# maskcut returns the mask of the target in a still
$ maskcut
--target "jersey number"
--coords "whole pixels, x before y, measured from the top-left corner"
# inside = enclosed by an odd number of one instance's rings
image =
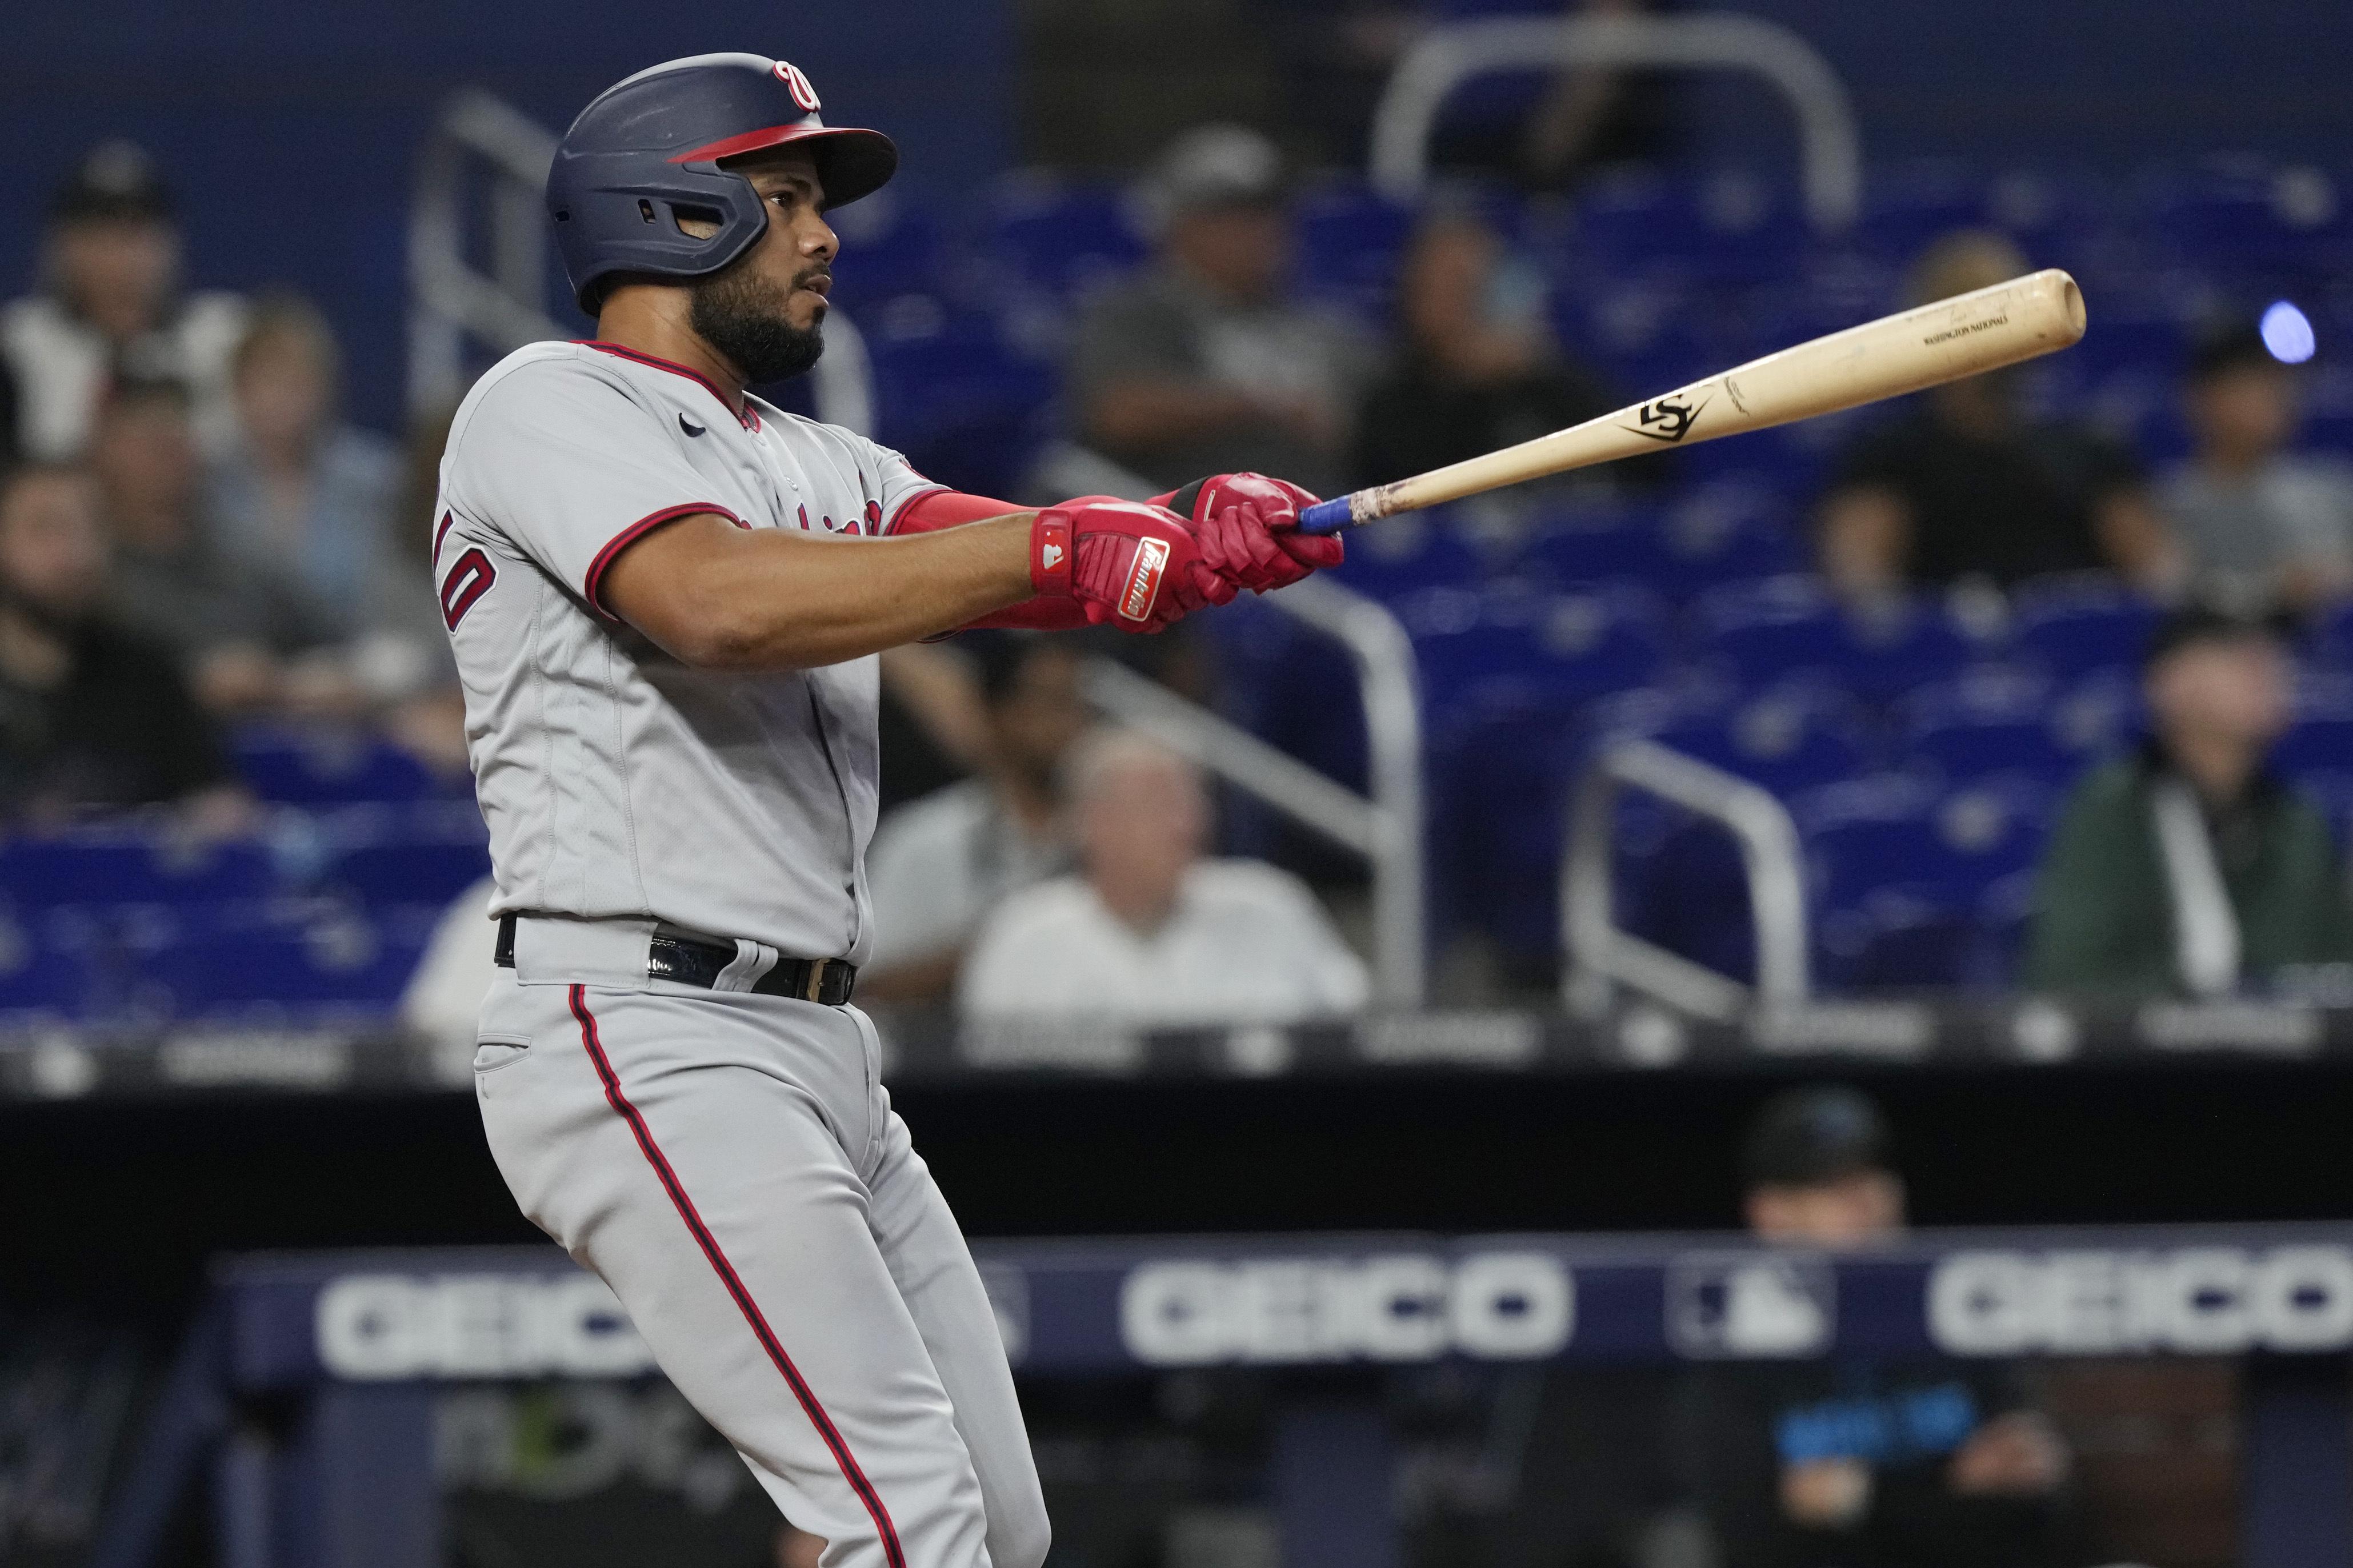
[[[461,554],[441,584],[439,598],[446,625],[453,633],[466,614],[496,580],[496,570],[482,550],[475,546]]]

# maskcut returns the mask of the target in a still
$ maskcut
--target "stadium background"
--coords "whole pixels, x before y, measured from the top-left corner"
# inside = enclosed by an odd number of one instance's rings
[[[1210,118],[1258,124],[1308,167],[1303,286],[1380,329],[1409,220],[1363,190],[1364,132],[1383,71],[1337,43],[1362,16],[1345,5],[1033,4],[793,14],[714,5],[686,17],[608,6],[52,8],[10,22],[0,165],[0,278],[32,286],[47,195],[92,143],[126,135],[150,149],[177,196],[192,283],[248,290],[290,284],[320,303],[345,348],[350,416],[391,436],[407,422],[408,224],[420,151],[450,92],[480,87],[551,129],[601,86],[649,61],[704,48],[751,47],[807,65],[838,120],[888,129],[907,158],[890,208],[846,229],[841,299],[875,353],[878,433],[944,480],[1003,492],[1056,426],[1059,339],[1080,288],[1145,254],[1115,192],[1173,133]],[[897,1098],[974,1236],[1729,1230],[1738,1224],[1740,1131],[1771,1091],[1826,1076],[1864,1084],[1890,1114],[1917,1223],[1933,1226],[2337,1221],[2353,1203],[2339,1148],[2353,1026],[2311,1003],[2067,1013],[2063,1039],[2006,984],[2014,930],[1974,901],[1928,945],[1982,957],[1959,972],[1890,939],[1892,1013],[1824,1005],[1793,1025],[1678,1023],[1662,1067],[1653,1024],[1552,1005],[1549,976],[1451,999],[1479,1010],[1297,1032],[1273,1058],[1208,1031],[1156,1037],[1130,1071],[979,1068],[946,1036],[910,1037]],[[1902,267],[1943,228],[2008,217],[2032,261],[2076,268],[2094,326],[2040,395],[2109,421],[2158,465],[2182,453],[2173,388],[2201,318],[2292,299],[2316,329],[2307,446],[2353,453],[2353,124],[2329,62],[2353,58],[2353,13],[2322,6],[1927,5],[1747,5],[1822,53],[1853,97],[1867,184],[1853,231],[1815,239],[1799,217],[1787,111],[1755,87],[1695,81],[1676,100],[1688,128],[1656,182],[1595,185],[1557,203],[1490,196],[1546,279],[1562,342],[1629,396],[1899,303]],[[469,1098],[389,1026],[396,963],[331,1020],[237,996],[133,1022],[15,975],[0,1119],[14,1498],[0,1559],[82,1562],[153,1456],[216,1259],[258,1249],[531,1243],[482,1151]],[[1660,494],[1584,501],[1500,557],[1430,532],[1343,575],[1422,630],[1433,935],[1474,926],[1521,957],[1553,958],[1560,803],[1605,700],[1705,650],[1709,612],[1659,541],[1693,496],[1739,498],[1723,582],[1805,566],[1804,517],[1847,426],[1708,447]],[[1037,1379],[1031,1392],[1071,1561],[1188,1563],[1327,1561],[1282,1529],[1281,1469],[1360,1444],[1374,1408],[1402,1523],[1356,1561],[1515,1562],[1478,1477],[1441,1479],[1501,1398],[1475,1358],[1409,1378],[1354,1371]],[[2076,1366],[2071,1433],[2118,1518],[2146,1520],[2170,1476],[2188,1519],[2110,1543],[2153,1562],[2343,1562],[2343,1544],[2229,1542],[2254,1468],[2256,1394],[2278,1369],[2180,1360]],[[1339,662],[1286,627],[1239,616],[1226,641],[1226,712],[1353,781],[1363,764]],[[1433,630],[1427,587],[1577,596],[1595,575],[1642,581],[1660,596],[1592,658],[1489,663],[1476,620]],[[228,1561],[236,1465],[212,1447],[159,1516],[164,1561]],[[2059,661],[2068,691],[2134,660],[2151,613],[2101,601],[2084,638],[1995,653]],[[91,903],[72,855],[17,846],[3,889],[28,932],[49,909]],[[2353,708],[2318,681],[2301,754],[2322,788],[2353,769]],[[239,1398],[231,1441],[312,1455],[317,1438],[284,1392]],[[1926,635],[1883,691],[1883,712],[1988,650]],[[1817,785],[1905,760],[1884,724],[1837,738]],[[2284,1373],[2292,1396],[2319,1387],[2342,1463],[2344,1363]],[[1235,800],[1235,847],[1296,851]],[[2324,623],[2306,646],[2324,673],[2353,647]],[[338,1559],[284,1525],[284,1562]],[[1086,235],[1103,266],[1069,268],[1056,248]],[[1969,895],[2031,862],[2014,844]],[[615,1517],[670,1517],[624,1487]],[[1914,1007],[1921,982],[1971,984]],[[462,886],[463,835],[439,872]]]

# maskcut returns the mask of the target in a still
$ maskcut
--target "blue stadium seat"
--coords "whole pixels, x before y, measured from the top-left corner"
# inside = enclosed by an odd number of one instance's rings
[[[1091,286],[1132,268],[1145,258],[1146,247],[1131,218],[1128,204],[1117,187],[1089,184],[1068,184],[1037,173],[1010,177],[997,193],[987,243],[989,255],[1017,284],[1063,300],[1072,299]]]
[[[934,212],[904,197],[893,187],[828,213],[828,221],[839,236],[843,253],[828,297],[859,318],[871,307],[903,294],[942,294],[949,287],[951,268],[944,237]]]
[[[14,1028],[46,1020],[65,1021],[86,1017],[101,999],[102,989],[96,929],[88,922],[37,919],[27,921],[0,913],[0,1017]]]
[[[1303,192],[1295,207],[1298,283],[1308,297],[1346,309],[1373,326],[1385,327],[1391,319],[1398,271],[1416,217],[1413,213],[1353,184],[1326,185]]]
[[[1815,907],[1824,911],[1860,908],[1868,894],[1889,888],[1954,910],[1971,910],[1995,880],[2031,866],[2040,852],[2050,812],[2051,792],[2031,780],[1982,780],[1955,790],[1917,774],[1881,774],[1825,787],[1801,799],[1794,808],[1807,848]]]
[[[174,1019],[252,1022],[264,1017],[296,1022],[345,1015],[390,1015],[415,969],[438,910],[415,908],[368,915],[330,902],[302,901],[290,904],[208,907],[153,934],[136,960],[134,1002],[146,1014]]]
[[[1788,680],[1748,699],[1712,709],[1691,703],[1661,712],[1649,738],[1787,796],[1855,775],[1868,764],[1868,743],[1852,700],[1839,686],[1820,681]]]
[[[1333,579],[1356,591],[1386,600],[1399,598],[1433,587],[1472,587],[1487,574],[1487,563],[1444,510],[1399,515],[1347,535],[1345,562],[1330,574]]]
[[[2272,761],[2276,771],[2288,774],[2353,773],[2353,699],[2339,682],[2331,681],[2300,694],[2295,723],[2274,750]]]
[[[340,814],[326,825],[327,852],[319,885],[353,896],[365,906],[445,905],[490,870],[486,832],[478,810],[471,803],[447,803],[404,808],[357,807]]]
[[[1842,608],[1816,577],[1790,574],[1753,583],[1725,584],[1699,596],[1694,614],[1698,655],[1754,687],[1802,673],[1833,676],[1872,702],[1890,700],[1915,686],[1950,675],[1968,661],[1974,648],[1940,605],[1926,600],[1905,600],[1859,611]]]
[[[2085,575],[2023,584],[2013,598],[2012,637],[2019,657],[2038,664],[2062,680],[2075,680],[2099,671],[2137,668],[2161,614],[2155,603],[2133,594],[2104,575]]]
[[[195,841],[174,832],[122,824],[78,828],[57,836],[16,837],[0,845],[0,898],[22,911],[77,904],[186,903],[263,897],[272,890],[278,878],[269,847],[253,840]]]
[[[383,739],[353,731],[303,730],[265,724],[242,726],[233,737],[232,747],[237,772],[257,796],[267,802],[317,807],[373,801],[415,801],[450,792],[414,755]]]
[[[992,317],[952,311],[926,297],[908,296],[892,302],[870,327],[868,343],[873,372],[880,437],[931,476],[973,493],[1002,495],[1014,488],[1026,466],[1036,417],[1053,395],[1057,379],[1051,366],[1018,353],[1005,342]]]
[[[1927,764],[1947,780],[1960,782],[1995,773],[2018,773],[2063,785],[2108,741],[2107,733],[2067,725],[2068,710],[2057,700],[2055,683],[2040,670],[2009,666],[1983,666],[1914,693],[1904,704],[1905,742],[1910,759]]]
[[[1644,685],[1662,666],[1666,651],[1664,614],[1657,600],[1636,589],[1605,586],[1554,592],[1505,587],[1481,593],[1457,589],[1438,589],[1398,602],[1398,610],[1412,636],[1436,730],[1467,703],[1483,701],[1527,702],[1555,710]]]

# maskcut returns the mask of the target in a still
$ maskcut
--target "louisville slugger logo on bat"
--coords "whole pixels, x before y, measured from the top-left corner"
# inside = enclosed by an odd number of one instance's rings
[[[1689,433],[1709,400],[1704,398],[1697,405],[1677,401],[1678,393],[1643,404],[1637,409],[1637,424],[1624,427],[1630,432],[1664,444],[1678,444]]]

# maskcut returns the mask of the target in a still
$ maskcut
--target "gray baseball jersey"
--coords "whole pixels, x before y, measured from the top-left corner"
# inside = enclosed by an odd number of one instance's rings
[[[633,539],[688,512],[718,512],[746,527],[884,532],[927,481],[873,442],[748,400],[742,415],[692,373],[606,345],[547,343],[517,352],[486,375],[458,411],[442,469],[435,574],[465,688],[470,749],[491,834],[498,912],[518,915],[512,967],[498,969],[480,1015],[476,1086],[491,1148],[524,1212],[611,1286],[673,1383],[735,1446],[789,1520],[828,1541],[826,1568],[1038,1568],[1048,1549],[1047,1520],[999,1331],[963,1237],[879,1080],[879,1040],[859,1010],[751,991],[777,954],[863,961],[872,938],[861,858],[875,816],[877,673],[873,658],[779,675],[689,669],[609,614],[598,599],[604,571]],[[707,990],[649,973],[649,936],[660,921],[737,943],[739,957]]]
[[[659,524],[691,512],[720,512],[744,526],[854,534],[885,532],[909,499],[934,487],[896,454],[856,435],[748,399],[740,417],[715,387],[689,370],[608,345],[544,342],[513,353],[478,382],[456,415],[441,470],[433,565],[466,694],[470,748],[498,882],[491,911],[649,918],[801,957],[864,960],[872,940],[861,858],[876,818],[878,674],[874,659],[759,677],[690,668],[607,614],[598,598],[604,572],[626,545]]]

